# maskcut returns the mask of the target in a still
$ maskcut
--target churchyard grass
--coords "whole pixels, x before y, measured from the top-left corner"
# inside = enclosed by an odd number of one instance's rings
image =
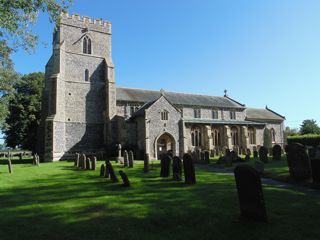
[[[196,185],[187,185],[182,182],[172,181],[172,177],[161,179],[159,161],[152,161],[150,173],[143,173],[143,162],[136,161],[134,168],[124,168],[118,164],[113,163],[117,176],[119,170],[124,170],[128,176],[131,184],[128,188],[122,187],[120,183],[113,184],[110,180],[99,176],[101,161],[98,162],[96,171],[89,170],[85,171],[76,169],[71,162],[42,163],[39,168],[28,164],[17,164],[13,165],[14,173],[10,175],[5,165],[0,165],[0,199],[1,203],[0,220],[0,239],[92,239],[96,240],[103,239],[229,239],[319,239],[320,231],[318,224],[320,216],[320,194],[305,194],[298,192],[270,186],[263,186],[269,223],[261,223],[239,220],[239,206],[234,177],[227,175],[208,172],[204,170],[196,169],[197,181]]]

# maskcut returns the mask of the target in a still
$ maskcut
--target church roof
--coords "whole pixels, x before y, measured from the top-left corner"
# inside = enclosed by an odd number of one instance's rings
[[[196,106],[211,107],[234,108],[240,108],[245,109],[244,105],[241,104],[229,98],[225,97],[211,96],[205,95],[191,94],[171,92],[164,92],[165,97],[174,105]],[[158,99],[161,94],[161,91],[147,90],[142,89],[120,88],[118,87],[116,90],[117,101],[135,102],[144,103],[150,102]]]
[[[280,115],[277,113],[266,107],[265,109],[251,108],[247,108],[246,113],[247,119],[250,120],[259,120],[257,119],[266,120],[278,120],[282,121],[286,118],[285,117]]]

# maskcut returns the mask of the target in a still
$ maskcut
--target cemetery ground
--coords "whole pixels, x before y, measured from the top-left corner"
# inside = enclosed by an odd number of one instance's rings
[[[239,218],[240,213],[237,192],[234,177],[229,175],[213,173],[196,167],[197,184],[193,185],[186,185],[184,181],[178,182],[172,181],[172,177],[166,178],[160,178],[160,167],[158,161],[151,161],[151,171],[143,174],[143,163],[136,160],[134,168],[125,168],[119,164],[113,164],[120,181],[119,170],[125,170],[133,186],[126,188],[121,186],[121,183],[111,183],[110,179],[99,177],[100,165],[104,162],[99,160],[95,171],[85,171],[76,169],[71,162],[62,161],[53,163],[41,163],[39,167],[28,164],[13,164],[13,174],[8,173],[7,165],[0,165],[0,197],[1,201],[0,222],[0,239],[7,239],[150,239],[277,239],[319,239],[320,194],[308,194],[267,185],[263,185],[269,223],[254,222]]]

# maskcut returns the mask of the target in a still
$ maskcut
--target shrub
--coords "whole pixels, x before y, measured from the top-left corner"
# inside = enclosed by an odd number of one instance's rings
[[[294,143],[298,143],[302,144],[306,146],[315,146],[320,145],[320,135],[314,134],[305,134],[307,135],[290,136],[288,136],[287,142],[289,143],[287,144]]]

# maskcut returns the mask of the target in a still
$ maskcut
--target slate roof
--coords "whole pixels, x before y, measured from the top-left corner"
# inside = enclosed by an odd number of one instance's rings
[[[251,108],[247,108],[246,113],[246,118],[249,120],[259,120],[257,119],[264,120],[277,120],[281,121],[285,120],[285,117],[280,115],[277,113],[267,108],[265,109]]]
[[[174,105],[197,106],[210,107],[233,108],[240,108],[244,110],[245,106],[227,97],[209,96],[205,95],[191,94],[171,92],[164,92],[165,97]],[[136,102],[141,103],[145,103],[150,102],[156,99],[161,95],[161,91],[147,90],[140,89],[122,88],[117,87],[116,91],[117,101]]]

